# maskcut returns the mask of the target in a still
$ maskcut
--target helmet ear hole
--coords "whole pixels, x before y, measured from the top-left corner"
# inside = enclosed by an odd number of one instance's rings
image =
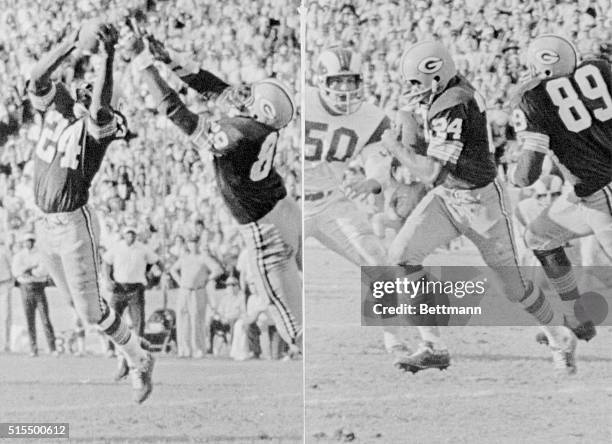
[[[440,78],[441,80],[440,76],[436,75],[435,77],[434,75],[434,79],[436,82],[440,82]]]

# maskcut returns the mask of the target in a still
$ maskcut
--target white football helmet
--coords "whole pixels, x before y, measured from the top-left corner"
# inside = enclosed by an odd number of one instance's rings
[[[278,130],[283,128],[288,125],[294,116],[296,108],[290,93],[285,85],[276,79],[272,78],[266,78],[252,84],[250,90],[250,97],[246,99],[244,105],[252,117],[261,122],[273,127]]]
[[[408,48],[402,56],[400,63],[401,72],[403,77],[406,82],[410,83],[411,89],[407,97],[412,102],[425,102],[431,97],[439,93],[444,90],[449,82],[457,73],[454,62],[450,53],[443,44],[435,41],[423,41],[415,44]]]
[[[348,49],[338,47],[325,50],[319,55],[316,64],[316,68],[317,82],[321,99],[331,110],[339,114],[351,114],[357,111],[363,102],[364,96],[361,58],[359,55]],[[354,87],[350,89],[344,86],[334,87],[335,80],[341,80],[349,76],[353,82]]]
[[[571,74],[575,70],[578,60],[577,51],[572,43],[568,40],[558,35],[550,34],[545,34],[535,38],[528,47],[527,54],[527,63],[532,75],[546,78],[567,75]]]

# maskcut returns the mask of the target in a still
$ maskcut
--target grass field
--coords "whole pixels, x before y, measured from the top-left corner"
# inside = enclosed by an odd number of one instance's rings
[[[43,354],[35,359],[23,354],[0,354],[0,422],[69,422],[71,442],[120,443],[188,442],[233,443],[301,443],[303,433],[302,362],[256,361],[237,362],[219,358],[209,358],[201,360],[185,360],[159,355],[154,376],[155,387],[150,399],[140,406],[131,403],[130,382],[114,383],[111,378],[115,368],[115,360],[93,355],[80,358],[66,355],[56,358]],[[49,296],[51,316],[57,330],[70,327],[70,316],[63,302],[52,291]],[[13,310],[18,324],[24,324],[20,302],[16,295]],[[148,295],[148,312],[160,305],[159,295]],[[96,349],[97,341],[93,336],[89,342],[90,349]],[[44,349],[44,339],[39,337],[39,346]]]
[[[364,443],[612,443],[612,327],[601,327],[598,336],[588,344],[581,342],[578,349],[579,371],[574,377],[555,378],[549,351],[533,340],[538,327],[447,327],[442,332],[452,354],[452,366],[446,371],[430,370],[415,374],[398,372],[391,364],[393,359],[383,350],[381,328],[360,326],[359,299],[359,269],[314,242],[307,242],[305,262],[306,302],[306,443],[349,441]],[[475,265],[482,264],[476,253],[463,251],[449,255],[429,257],[429,263]],[[417,345],[417,330],[407,328],[406,335],[411,344]]]

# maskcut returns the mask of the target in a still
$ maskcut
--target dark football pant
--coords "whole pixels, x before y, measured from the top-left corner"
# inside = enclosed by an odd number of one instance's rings
[[[47,299],[44,290],[44,284],[22,284],[20,288],[26,317],[31,352],[38,353],[36,330],[36,323],[35,314],[38,309],[40,315],[44,332],[47,340],[49,351],[54,353],[55,349],[55,336],[53,327],[50,320]]]

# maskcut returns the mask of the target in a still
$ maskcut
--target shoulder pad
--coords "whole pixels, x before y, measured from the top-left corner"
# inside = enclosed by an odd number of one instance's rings
[[[527,81],[519,85],[512,91],[510,95],[511,99],[510,98],[510,103],[512,107],[517,107],[521,101],[525,93],[534,89],[542,83],[543,79],[538,77],[530,79]]]
[[[601,69],[601,68],[605,69],[610,70],[610,62],[604,59],[595,57],[594,57],[583,60],[577,67],[576,70],[581,67],[587,65],[594,65]]]
[[[450,109],[460,104],[469,102],[474,96],[474,91],[465,84],[460,83],[447,89],[439,96],[435,99],[429,111],[429,116],[434,116],[445,110]]]

